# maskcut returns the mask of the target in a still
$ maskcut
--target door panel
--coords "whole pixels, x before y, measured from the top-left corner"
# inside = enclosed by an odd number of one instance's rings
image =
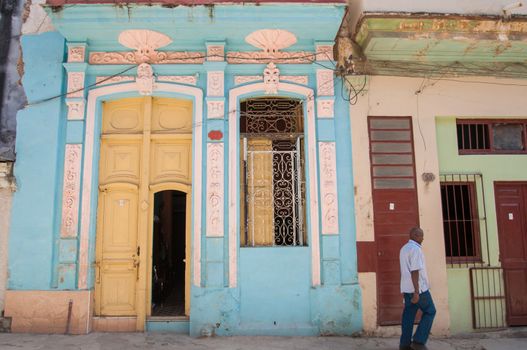
[[[527,274],[527,183],[503,183],[495,182],[495,189],[496,205],[497,211],[498,231],[500,250],[500,260],[504,273],[507,313],[507,323],[510,325],[527,325]]]
[[[137,274],[137,259],[136,255],[137,243],[137,190],[104,188],[100,193],[100,204],[103,215],[99,218],[102,222],[99,227],[100,237],[99,241],[97,265],[99,270],[96,282],[97,295],[96,308],[99,315],[135,315],[135,285]]]
[[[100,176],[100,184],[105,184],[113,182],[123,182],[137,184],[139,183],[140,150],[141,146],[139,142],[129,141],[103,140],[101,147]]]
[[[150,172],[151,182],[153,185],[161,182],[174,182],[191,183],[191,139],[183,139],[171,142],[155,141],[152,144],[152,151]]]
[[[136,134],[140,134],[143,128],[144,106],[144,98],[132,98],[130,99],[125,99],[117,101],[108,102],[104,102],[103,105],[104,114],[102,124],[102,133],[105,134],[115,133]]]
[[[408,240],[408,233],[411,228],[419,225],[417,193],[415,186],[415,173],[411,117],[369,117],[370,153],[371,165],[375,239],[377,248],[376,257],[378,324],[383,325],[391,325],[400,324],[402,305],[402,298],[400,291],[399,251]]]
[[[152,117],[152,133],[177,133],[192,134],[192,115],[193,108],[192,101],[178,100],[167,98],[155,98],[154,101]]]
[[[137,270],[133,259],[125,259],[121,261],[114,259],[103,261],[101,268],[101,315],[124,316],[132,316],[136,315],[136,300],[135,289]]]

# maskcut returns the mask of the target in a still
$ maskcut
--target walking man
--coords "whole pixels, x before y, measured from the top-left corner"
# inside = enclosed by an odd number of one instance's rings
[[[424,232],[420,227],[415,227],[410,230],[410,240],[400,250],[401,289],[404,299],[404,308],[402,316],[402,332],[400,340],[400,350],[427,350],[426,344],[435,315],[436,311],[429,289],[429,285],[424,256],[421,247],[424,237]],[[412,340],[413,326],[418,308],[422,311],[422,317]]]

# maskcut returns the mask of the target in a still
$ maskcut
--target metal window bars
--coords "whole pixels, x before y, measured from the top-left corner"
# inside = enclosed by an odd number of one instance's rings
[[[242,141],[242,207],[243,216],[241,244],[245,246],[300,246],[307,245],[305,227],[305,194],[303,132],[303,121],[301,103],[296,100],[277,98],[256,98],[242,102],[240,126]]]
[[[445,173],[440,175],[446,257],[448,269],[466,270],[468,274],[467,278],[470,288],[473,329],[482,329],[501,328],[506,326],[505,313],[505,297],[502,268],[496,265],[498,260],[490,250],[483,177],[481,173]]]

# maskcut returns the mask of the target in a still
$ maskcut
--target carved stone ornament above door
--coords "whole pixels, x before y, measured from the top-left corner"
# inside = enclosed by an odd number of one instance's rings
[[[138,90],[140,94],[148,96],[152,94],[154,87],[154,82],[153,69],[148,63],[143,63],[138,66],[137,73],[137,77],[136,82]]]
[[[296,35],[288,31],[280,29],[261,29],[249,34],[245,39],[246,42],[262,50],[263,51],[237,52],[229,52],[227,55],[227,61],[232,64],[255,63],[267,63],[271,62],[280,63],[288,63],[305,64],[310,63],[314,60],[315,54],[313,53],[300,51],[298,52],[286,51],[288,52],[279,51],[294,45],[297,41]]]
[[[168,36],[159,32],[148,30],[124,30],[119,36],[118,40],[121,45],[135,50],[134,55],[136,63],[154,62],[159,60],[159,54],[156,50],[169,44],[173,41]]]
[[[265,88],[265,94],[277,94],[278,92],[280,76],[280,71],[273,62],[268,64],[263,73],[263,76]]]
[[[245,39],[246,42],[254,46],[263,50],[268,53],[274,53],[291,46],[297,42],[296,36],[292,33],[288,31],[279,29],[261,29],[263,30],[258,30],[248,35]]]
[[[132,52],[128,51],[104,52],[91,52],[89,58],[89,64],[139,64],[143,63],[156,64],[200,64],[204,62],[205,58],[205,53],[201,52],[156,51],[158,49],[168,45],[172,42],[171,38],[162,33],[150,30],[138,29],[122,31],[118,38],[119,43],[124,46],[136,50]]]

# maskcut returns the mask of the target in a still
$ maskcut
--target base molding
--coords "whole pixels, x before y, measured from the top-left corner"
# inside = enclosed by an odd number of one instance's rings
[[[93,295],[92,291],[57,291],[35,290],[7,290],[5,300],[5,316],[11,318],[11,332],[16,333],[25,333],[86,334],[92,331],[92,317]],[[70,310],[70,300],[71,302],[71,313]]]

